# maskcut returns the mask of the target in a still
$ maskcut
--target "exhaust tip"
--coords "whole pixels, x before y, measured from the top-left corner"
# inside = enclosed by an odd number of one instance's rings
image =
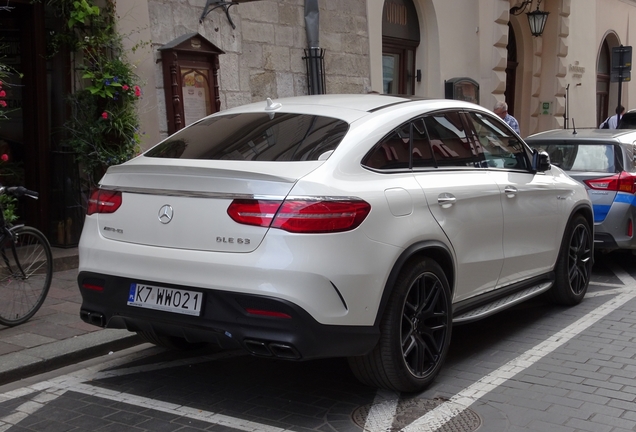
[[[293,346],[284,344],[276,343],[270,343],[269,347],[273,354],[275,356],[280,358],[297,360],[301,358],[300,354]]]
[[[245,346],[249,352],[255,355],[271,357],[273,355],[268,348],[265,342],[258,341],[252,340],[245,340],[244,342]]]
[[[250,340],[245,340],[244,344],[246,348],[251,354],[259,356],[274,357],[280,358],[282,359],[297,360],[301,358],[301,356],[297,349],[291,345],[277,342],[273,342]]]
[[[94,312],[82,309],[80,312],[80,318],[86,323],[100,327],[106,327],[106,321],[105,317],[102,313]]]

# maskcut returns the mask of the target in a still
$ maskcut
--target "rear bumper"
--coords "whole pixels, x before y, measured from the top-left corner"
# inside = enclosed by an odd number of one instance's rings
[[[349,326],[320,324],[308,313],[300,307],[288,301],[271,297],[214,290],[202,290],[186,286],[169,285],[150,281],[142,281],[90,272],[81,271],[77,277],[82,297],[81,317],[86,322],[108,328],[127,329],[131,331],[151,331],[161,335],[177,336],[192,342],[206,342],[215,343],[225,348],[242,348],[253,354],[300,360],[331,357],[341,357],[362,355],[370,351],[376,344],[379,337],[379,330],[371,326]],[[204,300],[200,317],[167,312],[145,309],[127,305],[129,287],[134,281],[171,288],[178,288],[203,292]],[[288,315],[290,319],[249,314],[248,309],[275,311]],[[102,291],[94,288],[103,287]]]
[[[611,250],[620,249],[614,238],[611,234],[607,233],[602,233],[596,232],[594,236],[594,246],[596,250]]]
[[[595,224],[595,233],[594,238],[595,244],[595,248],[599,250],[636,249],[636,207],[629,202],[614,201],[603,221]],[[632,235],[629,234],[631,224]],[[598,211],[595,206],[595,213]]]

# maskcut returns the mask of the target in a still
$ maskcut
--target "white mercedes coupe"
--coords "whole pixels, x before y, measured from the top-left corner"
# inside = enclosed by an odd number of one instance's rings
[[[253,355],[292,360],[345,356],[358,379],[369,385],[410,392],[421,391],[434,380],[446,357],[453,325],[475,321],[543,293],[558,304],[575,305],[585,296],[593,262],[593,211],[586,189],[550,163],[548,155],[532,149],[492,112],[474,104],[452,100],[420,100],[376,94],[303,96],[258,102],[216,113],[184,128],[132,160],[109,169],[90,198],[79,247],[80,260],[78,283],[83,299],[80,315],[84,321],[101,327],[126,329],[153,343],[175,349],[211,342],[223,348],[242,348]]]

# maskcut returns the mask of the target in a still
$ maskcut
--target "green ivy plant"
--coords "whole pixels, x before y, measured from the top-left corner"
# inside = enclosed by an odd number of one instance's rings
[[[77,24],[85,24],[88,19],[99,16],[100,12],[99,8],[93,5],[86,0],[76,0],[72,2],[72,9],[70,10],[69,17],[67,24],[69,29],[73,29]]]
[[[89,187],[94,187],[109,166],[125,162],[139,153],[141,140],[137,103],[142,96],[140,79],[135,73],[135,65],[128,60],[123,45],[123,36],[117,32],[114,0],[106,0],[101,8],[95,5],[92,0],[49,0],[48,4],[53,7],[66,22],[67,31],[54,35],[55,41],[49,45],[60,47],[64,43],[73,52],[82,85],[68,97],[71,110],[71,115],[64,125],[66,137],[61,144],[74,152]],[[134,51],[144,44],[133,47]]]

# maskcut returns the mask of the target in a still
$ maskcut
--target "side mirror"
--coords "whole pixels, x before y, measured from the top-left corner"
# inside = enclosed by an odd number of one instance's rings
[[[550,169],[551,164],[549,155],[546,151],[542,150],[533,149],[533,167],[536,172],[544,172]]]

